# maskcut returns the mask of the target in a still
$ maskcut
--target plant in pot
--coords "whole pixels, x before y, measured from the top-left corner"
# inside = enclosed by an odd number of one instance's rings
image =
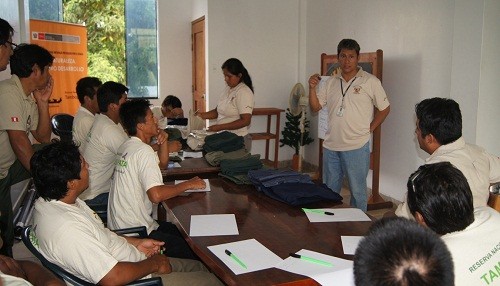
[[[303,134],[300,127],[302,113],[295,115],[292,114],[289,108],[287,108],[286,117],[286,121],[284,129],[281,133],[282,137],[279,141],[280,141],[280,148],[286,145],[293,148],[295,152],[293,157],[292,164],[292,168],[295,170],[300,171],[301,162],[300,153],[301,146],[307,145],[315,141],[310,137],[309,130],[309,121],[306,117],[305,110],[304,113],[304,123]]]

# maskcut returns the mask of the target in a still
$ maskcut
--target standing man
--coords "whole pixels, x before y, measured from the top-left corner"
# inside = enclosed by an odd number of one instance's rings
[[[118,150],[118,155],[115,160],[116,164],[111,186],[110,197],[108,206],[108,227],[112,229],[119,229],[139,225],[146,226],[149,237],[166,243],[168,256],[172,257],[194,259],[196,258],[176,227],[171,223],[163,221],[155,221],[152,217],[153,203],[160,203],[165,200],[174,197],[188,189],[199,189],[205,187],[205,182],[197,177],[176,185],[164,185],[160,168],[167,168],[169,157],[168,135],[158,128],[158,120],[154,117],[147,100],[132,100],[123,104],[120,111],[120,115],[123,125],[130,137]],[[158,156],[150,145],[152,137],[157,137],[158,145]]]
[[[35,151],[28,136],[30,132],[39,143],[46,143],[50,141],[51,132],[48,103],[52,91],[53,83],[49,70],[54,58],[47,50],[37,45],[29,44],[20,44],[14,51],[10,59],[11,78],[0,82],[0,134],[0,197],[1,229],[4,245],[0,252],[0,254],[10,255],[14,237],[13,230],[13,218],[10,194],[10,186],[30,177],[30,159]],[[4,44],[12,45],[10,41]]]
[[[356,41],[351,39],[343,39],[338,45],[337,50],[341,73],[333,74],[317,93],[316,88],[320,80],[319,74],[312,75],[309,79],[309,103],[313,112],[317,112],[326,106],[328,113],[328,127],[323,145],[323,182],[335,192],[340,193],[344,174],[348,178],[351,200],[350,204],[364,211],[367,211],[366,179],[369,170],[370,150],[369,142],[371,133],[385,120],[390,110],[389,102],[379,79],[363,70],[358,66],[360,47]]]
[[[79,144],[79,149],[82,154],[84,150],[87,136],[91,128],[95,118],[95,114],[99,112],[99,108],[97,100],[97,90],[103,84],[97,77],[84,77],[77,82],[76,91],[79,101],[81,105],[74,119],[72,129],[73,137],[73,141]]]
[[[430,98],[422,101],[415,106],[415,111],[417,120],[416,123],[415,135],[421,149],[431,155],[425,160],[427,164],[447,161],[451,163],[463,173],[469,185],[472,192],[473,202],[474,207],[486,206],[489,198],[489,186],[493,183],[500,182],[500,158],[488,153],[482,148],[471,144],[467,144],[462,136],[462,118],[460,108],[458,103],[451,99],[443,98]],[[408,208],[406,201],[399,205],[396,211],[396,215],[409,218],[413,218]]]

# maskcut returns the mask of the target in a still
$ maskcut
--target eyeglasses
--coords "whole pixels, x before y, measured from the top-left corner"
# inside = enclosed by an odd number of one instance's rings
[[[415,172],[410,178],[412,185],[413,192],[416,193],[415,182],[415,181],[420,174],[422,172],[419,170]]]
[[[18,45],[10,41],[6,41],[6,43],[10,44],[12,48],[13,46],[15,49]]]

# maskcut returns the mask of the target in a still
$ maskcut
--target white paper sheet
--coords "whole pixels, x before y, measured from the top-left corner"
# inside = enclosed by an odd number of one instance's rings
[[[202,158],[203,156],[202,152],[201,151],[199,152],[194,152],[184,151],[183,154],[183,158]]]
[[[328,215],[317,213],[305,213],[307,216],[310,222],[334,222],[355,221],[372,221],[364,212],[359,209],[355,208],[336,208],[338,209],[325,208],[320,210],[334,213],[334,215]]]
[[[203,192],[209,192],[211,191],[210,184],[208,179],[202,179],[204,180],[206,185],[204,189],[189,189],[184,192],[186,193]],[[187,180],[175,180],[175,184],[178,184],[185,181]]]
[[[363,236],[341,236],[341,239],[343,247],[344,254],[350,255],[354,255],[356,250],[358,246],[360,241],[365,237]]]
[[[207,247],[211,251],[237,275],[274,267],[282,262],[283,260],[255,239],[250,239],[241,241],[211,246]],[[241,266],[225,253],[226,249],[230,251],[244,263],[247,267],[246,269]]]
[[[348,268],[339,271],[321,274],[319,275],[314,275],[312,278],[316,281],[323,286],[355,286],[354,281],[353,270],[352,268]]]
[[[352,268],[353,263],[352,261],[343,259],[328,255],[308,250],[303,249],[295,253],[302,255],[313,258],[332,263],[333,266],[325,266],[318,264],[309,262],[302,259],[291,257],[286,258],[283,262],[276,266],[276,268],[286,271],[307,276],[313,278],[319,275],[328,273],[332,273],[346,269]],[[336,284],[339,285],[344,285],[342,284]]]
[[[207,236],[230,235],[238,235],[239,233],[236,221],[234,214],[213,214],[209,215],[191,215],[190,232],[190,237],[199,236]]]

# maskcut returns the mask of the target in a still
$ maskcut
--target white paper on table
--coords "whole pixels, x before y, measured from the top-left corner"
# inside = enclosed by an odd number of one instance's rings
[[[355,286],[354,281],[353,270],[352,268],[348,268],[339,271],[321,274],[319,275],[315,275],[311,278],[318,282],[320,284],[324,286],[336,286],[340,285],[345,286]]]
[[[333,212],[335,215],[327,215],[319,213],[305,213],[307,216],[310,222],[334,222],[357,221],[372,221],[364,212],[359,209],[355,208],[338,208],[334,209],[328,208],[330,209],[324,208],[326,209],[317,209],[322,211]]]
[[[234,214],[213,214],[209,215],[191,215],[190,232],[190,237],[199,236],[208,236],[231,235],[238,235],[239,233],[236,221]]]
[[[203,189],[189,189],[184,192],[186,193],[203,192],[209,192],[211,191],[210,184],[208,179],[203,179],[205,182],[205,188]],[[178,184],[185,181],[187,180],[175,180],[175,184]]]
[[[201,151],[199,152],[195,152],[183,151],[183,158],[189,158],[187,157],[196,158],[202,158],[203,156],[202,152]]]
[[[352,261],[343,259],[328,255],[308,250],[303,249],[295,253],[301,255],[302,255],[320,260],[327,262],[329,262],[334,266],[326,266],[310,262],[302,259],[291,257],[286,258],[282,263],[276,266],[276,268],[286,271],[310,277],[314,279],[314,277],[319,275],[329,273],[333,273],[342,270],[352,268],[353,264]],[[336,284],[339,285],[344,285],[342,284]]]
[[[360,241],[365,237],[363,236],[341,236],[341,238],[344,254],[350,255],[354,255],[356,250],[358,246]]]
[[[246,240],[207,247],[211,251],[229,268],[237,275],[270,268],[274,267],[282,262],[283,260],[255,239],[250,239]],[[229,256],[225,252],[226,249],[230,251],[244,263],[247,267],[246,269],[241,266]]]

